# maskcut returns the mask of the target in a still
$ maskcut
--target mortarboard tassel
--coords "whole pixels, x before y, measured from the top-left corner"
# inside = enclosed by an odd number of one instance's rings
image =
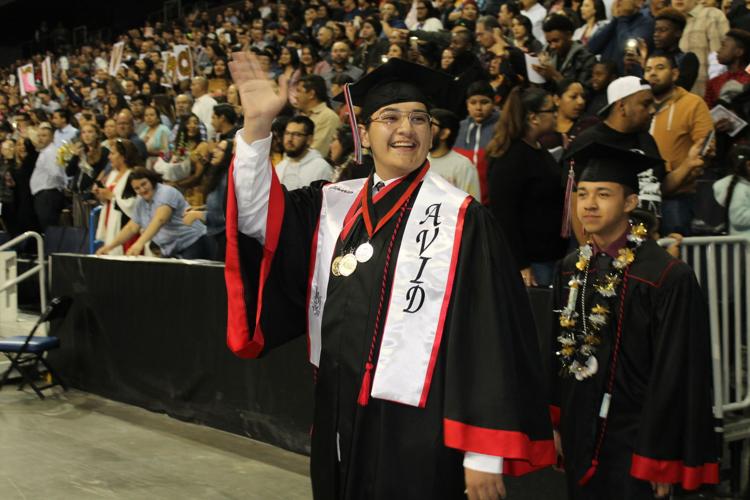
[[[561,236],[564,238],[569,238],[571,234],[572,222],[572,193],[575,182],[574,177],[574,162],[571,158],[569,167],[568,176],[566,184],[561,231]]]
[[[586,472],[579,482],[579,486],[584,486],[589,482],[596,472],[598,464],[598,460],[596,458],[592,460],[591,465]]]
[[[354,160],[358,165],[362,165],[362,152],[357,121],[353,103],[352,101],[350,89],[350,83],[346,83],[343,90],[349,117],[349,124],[351,129],[354,146]]]
[[[373,364],[368,361],[365,368],[365,372],[357,401],[360,406],[367,406],[369,400],[371,389]]]

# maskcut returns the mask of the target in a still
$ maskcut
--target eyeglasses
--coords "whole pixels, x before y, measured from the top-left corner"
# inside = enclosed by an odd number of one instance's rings
[[[557,107],[552,107],[552,108],[544,110],[541,110],[537,111],[537,114],[546,113],[555,113],[559,110],[558,109]]]
[[[285,131],[283,136],[288,136],[293,138],[296,139],[307,137],[309,134],[298,132],[291,132]]]
[[[371,118],[370,122],[380,122],[387,126],[394,126],[402,122],[404,116],[408,116],[409,123],[414,127],[427,127],[431,122],[431,115],[425,111],[421,111],[417,110],[413,111],[387,110],[376,117]]]

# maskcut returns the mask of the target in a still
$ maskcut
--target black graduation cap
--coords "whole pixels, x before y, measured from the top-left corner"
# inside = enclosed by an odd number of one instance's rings
[[[635,193],[639,192],[638,174],[663,162],[661,158],[651,157],[637,151],[623,149],[601,143],[593,142],[572,151],[566,156],[573,159],[576,183],[585,182],[615,182],[630,187]]]
[[[446,107],[444,103],[454,93],[459,91],[452,76],[426,67],[397,58],[392,58],[348,87],[351,98],[352,105],[362,107],[362,117],[366,120],[378,109],[389,104],[404,102],[422,102],[428,107]],[[346,102],[345,92],[337,95],[334,99],[340,102]]]

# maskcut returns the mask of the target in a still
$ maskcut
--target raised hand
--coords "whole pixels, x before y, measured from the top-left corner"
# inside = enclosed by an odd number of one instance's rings
[[[234,52],[229,63],[230,73],[239,93],[244,115],[244,122],[243,139],[248,143],[265,138],[270,134],[272,122],[287,102],[288,83],[285,78],[280,78],[277,94],[274,83],[261,68],[255,55],[250,52]]]

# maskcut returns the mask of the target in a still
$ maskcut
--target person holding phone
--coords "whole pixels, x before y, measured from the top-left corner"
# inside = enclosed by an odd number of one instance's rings
[[[656,52],[645,61],[645,76],[652,88],[656,109],[650,130],[665,162],[667,172],[679,177],[679,181],[673,190],[663,192],[661,234],[678,233],[687,236],[691,234],[691,223],[694,213],[693,208],[697,181],[703,173],[703,162],[685,161],[692,156],[707,156],[710,150],[711,140],[707,141],[714,129],[709,109],[704,100],[697,95],[675,85],[680,75],[676,61],[671,54]]]

